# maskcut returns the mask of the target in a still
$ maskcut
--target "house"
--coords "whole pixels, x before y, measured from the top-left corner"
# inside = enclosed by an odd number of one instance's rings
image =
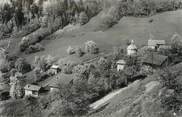
[[[55,74],[53,75],[59,74],[57,73],[61,71],[61,70],[58,65],[52,65],[50,69],[51,73]]]
[[[155,49],[159,48],[161,45],[166,45],[166,44],[165,40],[155,40],[149,39],[148,42],[148,48]]]
[[[135,45],[133,40],[132,39],[131,43],[127,48],[127,54],[128,56],[132,56],[137,54],[137,49],[136,45]]]
[[[148,54],[145,56],[144,57],[142,61],[143,65],[151,66],[153,68],[160,68],[166,66],[168,63],[168,56],[161,55],[154,52],[153,52],[149,54]]]
[[[36,85],[28,84],[24,87],[25,92],[25,96],[27,96],[38,97],[40,93],[41,87]]]
[[[117,71],[121,71],[125,69],[124,68],[126,64],[127,63],[123,60],[118,60],[120,61],[117,61],[116,65],[117,63]]]

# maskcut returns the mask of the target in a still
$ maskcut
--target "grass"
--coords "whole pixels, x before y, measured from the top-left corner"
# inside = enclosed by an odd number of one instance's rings
[[[107,52],[112,50],[113,46],[123,46],[125,45],[127,40],[135,40],[137,46],[139,46],[146,45],[149,38],[149,34],[152,33],[155,37],[155,39],[163,39],[169,41],[173,34],[176,32],[182,35],[182,21],[180,20],[182,17],[182,10],[178,10],[178,11],[165,12],[165,13],[160,14],[147,18],[143,18],[125,17],[120,20],[118,24],[117,24],[113,27],[105,31],[104,32],[100,31],[95,32],[93,26],[89,23],[78,30],[65,33],[56,34],[56,37],[52,38],[48,38],[42,41],[41,44],[45,47],[45,51],[37,53],[30,55],[23,55],[30,61],[32,61],[35,55],[42,55],[49,54],[56,57],[61,58],[62,58],[66,57],[72,59],[77,57],[67,55],[66,50],[69,45],[74,47],[75,46],[80,46],[82,47],[85,42],[89,40],[92,40],[96,42],[101,50],[102,51]],[[97,22],[95,21],[99,19],[97,17],[93,18],[90,22]],[[149,22],[150,18],[151,19],[155,20],[151,23]]]

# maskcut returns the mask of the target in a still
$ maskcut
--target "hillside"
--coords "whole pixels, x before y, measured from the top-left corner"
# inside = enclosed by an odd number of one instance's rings
[[[36,3],[24,0],[19,1],[14,0],[9,3],[0,5],[2,14],[2,27],[0,27],[0,47],[8,48],[0,50],[0,88],[0,116],[11,117],[23,117],[27,116],[32,117],[94,117],[177,117],[182,115],[182,79],[182,58],[182,0],[174,1],[176,0],[118,0],[114,1],[110,0],[48,0],[36,0]],[[154,39],[150,40],[152,45],[147,39]]]
[[[90,23],[89,23],[82,27],[78,29],[69,32],[63,33],[59,31],[53,34],[49,37],[43,41],[41,42],[44,46],[45,47],[45,51],[37,53],[30,55],[25,55],[27,59],[32,60],[33,60],[34,56],[36,55],[40,55],[49,54],[53,56],[62,58],[67,56],[66,51],[69,45],[70,46],[82,46],[86,41],[91,40],[95,41],[99,46],[99,48],[103,51],[111,51],[114,46],[118,46],[125,45],[127,40],[135,40],[137,46],[146,45],[149,38],[150,33],[154,35],[155,39],[163,39],[167,41],[170,41],[170,39],[175,32],[182,34],[182,10],[178,10],[176,11],[172,11],[159,14],[153,16],[148,18],[123,17],[119,22],[119,23],[115,25],[111,28],[107,30],[103,31],[94,31],[97,25],[94,25],[94,22],[98,22],[97,21],[101,15],[100,14],[97,16],[91,19]],[[152,19],[154,19],[153,20],[152,24],[148,21]]]

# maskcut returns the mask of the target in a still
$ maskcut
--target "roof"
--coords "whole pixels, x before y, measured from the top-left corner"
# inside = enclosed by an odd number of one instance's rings
[[[126,64],[125,60],[119,60],[115,63],[120,64]]]
[[[34,91],[38,91],[42,88],[40,86],[29,84],[28,84],[23,88],[26,90]]]
[[[152,46],[161,45],[165,45],[166,44],[165,40],[148,40],[148,46]]]
[[[51,69],[58,69],[60,67],[57,65],[53,65],[52,64]]]
[[[132,44],[130,44],[127,48],[127,50],[136,50],[137,49],[136,45]]]
[[[153,65],[161,66],[167,59],[169,57],[155,53],[151,54],[153,53],[149,54],[148,54],[144,57],[142,62],[145,63]]]

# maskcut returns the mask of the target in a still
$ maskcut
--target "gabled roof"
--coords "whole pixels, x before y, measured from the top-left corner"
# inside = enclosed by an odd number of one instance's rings
[[[148,54],[143,58],[142,62],[148,64],[160,66],[166,61],[168,57],[166,56],[155,53],[150,53],[152,54]]]
[[[59,69],[59,66],[57,65],[53,65],[52,64],[51,69]]]
[[[42,88],[40,86],[29,84],[27,84],[24,88],[25,90],[34,91],[38,91]]]
[[[117,64],[126,64],[126,61],[124,60],[119,60],[118,59]]]
[[[165,45],[166,44],[165,40],[148,40],[148,46],[152,46],[161,45]]]

